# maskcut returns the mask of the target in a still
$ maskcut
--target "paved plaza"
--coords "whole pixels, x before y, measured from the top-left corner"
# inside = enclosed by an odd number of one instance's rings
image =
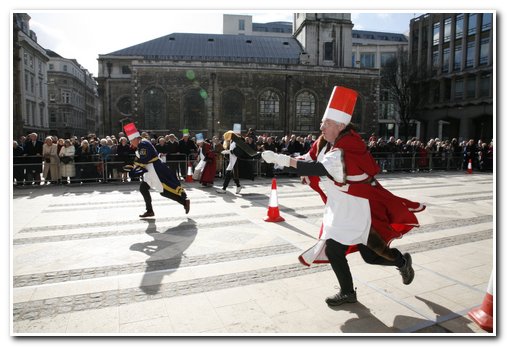
[[[243,190],[238,196],[232,183],[226,195],[217,194],[214,188],[203,188],[197,183],[183,183],[191,201],[191,212],[186,216],[182,206],[152,191],[155,218],[142,220],[137,216],[145,210],[138,183],[29,187],[13,188],[12,215],[11,333],[15,335],[135,335],[244,335],[445,334],[487,334],[466,315],[472,308],[480,306],[485,296],[495,260],[495,236],[494,175],[483,173],[432,172],[418,173],[383,174],[378,177],[379,181],[394,194],[427,204],[427,211],[417,214],[421,226],[391,244],[412,256],[415,272],[414,282],[405,287],[396,268],[367,265],[357,252],[348,256],[358,296],[358,303],[329,308],[323,300],[339,290],[337,280],[328,264],[306,267],[298,262],[297,256],[316,242],[322,218],[323,204],[320,197],[296,178],[281,177],[277,179],[279,209],[286,222],[265,223],[271,189],[271,179],[242,180]],[[214,182],[217,187],[223,183],[221,179]]]

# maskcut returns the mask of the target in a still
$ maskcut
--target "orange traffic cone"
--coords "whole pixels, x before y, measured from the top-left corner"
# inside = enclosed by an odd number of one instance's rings
[[[488,332],[493,332],[493,306],[492,283],[493,279],[491,274],[486,295],[483,301],[481,306],[471,310],[468,314],[472,319],[476,323],[484,330]]]
[[[468,175],[469,174],[472,174],[472,161],[473,160],[469,159],[467,170]]]
[[[190,183],[194,181],[193,180],[192,164],[190,161],[188,164],[187,175],[185,181],[186,182]]]
[[[269,204],[267,217],[263,219],[265,220],[263,221],[270,222],[281,222],[286,220],[282,217],[280,215],[278,206],[277,193],[276,179],[274,177],[272,180],[272,189]]]

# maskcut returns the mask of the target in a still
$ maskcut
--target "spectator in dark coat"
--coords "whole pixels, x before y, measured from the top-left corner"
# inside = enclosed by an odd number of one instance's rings
[[[89,144],[88,140],[83,140],[77,150],[75,156],[76,165],[76,169],[79,173],[79,176],[83,183],[91,182],[97,180],[98,176],[96,168],[96,164],[94,162],[95,158],[93,150]]]
[[[182,138],[179,142],[179,149],[180,155],[179,159],[180,163],[180,171],[182,175],[187,172],[187,162],[186,164],[187,159],[194,160],[197,152],[197,147],[194,141],[190,139],[188,133],[184,133]],[[194,157],[190,158],[191,154]]]
[[[166,144],[168,151],[166,157],[167,161],[167,165],[175,172],[177,177],[181,179],[186,176],[186,172],[180,172],[180,163],[177,162],[181,160],[180,155],[179,142],[174,134],[166,135]]]
[[[24,156],[24,151],[23,147],[19,145],[17,141],[13,141],[13,177],[16,181],[16,185],[18,186],[23,185],[25,167],[24,169],[24,161],[23,154]]]
[[[43,142],[39,140],[37,133],[31,133],[23,146],[26,159],[27,166],[26,171],[26,177],[27,181],[32,181],[36,184],[40,184],[41,180],[42,166],[42,162]]]

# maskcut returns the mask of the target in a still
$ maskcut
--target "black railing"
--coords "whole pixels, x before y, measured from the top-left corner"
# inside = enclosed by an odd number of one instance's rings
[[[16,185],[28,184],[43,184],[49,182],[55,184],[81,183],[94,182],[99,183],[120,182],[130,182],[138,179],[131,179],[123,169],[124,165],[133,163],[135,155],[121,156],[111,154],[104,158],[99,155],[73,156],[68,164],[63,163],[58,157],[49,162],[42,161],[42,156],[32,156],[14,157],[13,176]],[[468,161],[463,154],[444,153],[429,153],[425,155],[406,153],[380,153],[372,155],[380,167],[382,173],[402,172],[447,171],[462,171],[468,169]],[[250,159],[239,159],[240,170],[249,170],[249,177],[271,177],[275,175],[291,175],[291,170],[275,170],[273,164],[267,164],[260,158]],[[192,173],[199,160],[196,154],[187,155],[183,154],[165,156],[165,164],[172,169],[181,180],[186,180],[188,173],[188,166],[192,165]],[[222,178],[229,163],[228,157],[218,154],[216,162],[216,178]],[[492,160],[480,161],[477,156],[472,163],[473,170],[492,171],[493,165]],[[32,162],[35,160],[41,160],[41,162]]]

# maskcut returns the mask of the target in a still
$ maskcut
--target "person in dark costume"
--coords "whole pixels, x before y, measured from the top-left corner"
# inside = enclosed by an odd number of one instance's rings
[[[152,217],[155,215],[153,210],[151,197],[149,189],[152,188],[160,192],[161,195],[178,202],[184,207],[186,215],[190,209],[190,201],[187,197],[187,195],[176,175],[174,171],[162,163],[156,150],[149,140],[142,138],[133,123],[124,125],[124,129],[133,148],[136,149],[136,158],[133,164],[124,166],[124,170],[129,172],[129,177],[134,177],[139,175],[143,175],[143,180],[140,185],[140,191],[143,196],[146,206],[146,212],[140,215],[141,218]]]
[[[242,188],[239,180],[238,167],[238,158],[252,158],[258,155],[257,153],[243,141],[243,139],[232,131],[224,132],[224,150],[221,154],[229,155],[229,162],[224,177],[224,183],[222,188],[216,190],[216,192],[224,195],[232,177],[236,185],[236,194],[240,194]]]

